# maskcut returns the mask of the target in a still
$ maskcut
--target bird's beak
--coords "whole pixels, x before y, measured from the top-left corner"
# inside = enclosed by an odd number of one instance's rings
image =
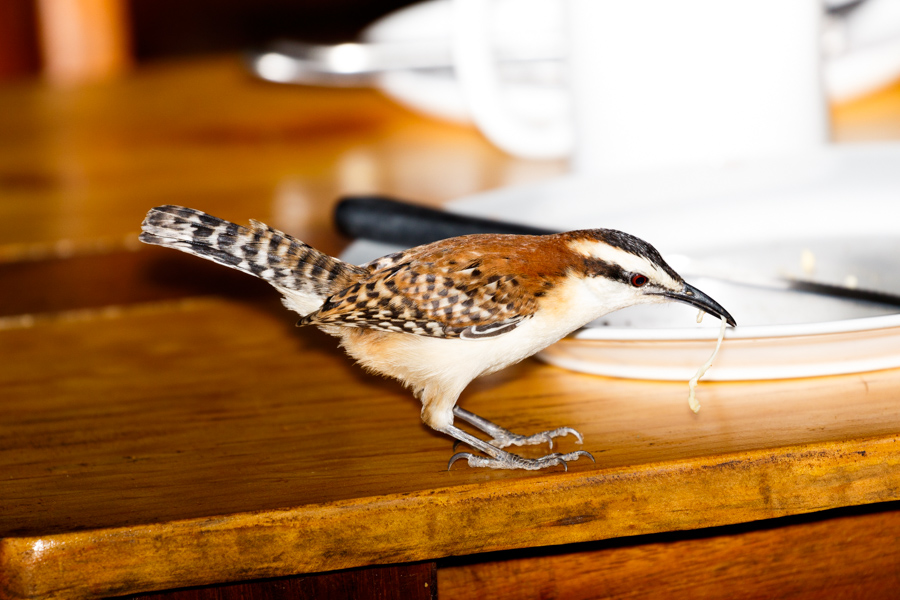
[[[718,303],[709,296],[690,284],[684,283],[683,291],[679,292],[666,291],[661,294],[670,299],[688,304],[698,308],[715,317],[725,319],[728,325],[735,327],[736,323],[733,317]]]

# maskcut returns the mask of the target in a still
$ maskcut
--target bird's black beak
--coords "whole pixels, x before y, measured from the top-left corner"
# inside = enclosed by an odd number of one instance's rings
[[[736,323],[733,317],[718,303],[709,296],[690,284],[685,283],[682,292],[673,292],[667,291],[661,294],[668,298],[685,303],[698,308],[715,317],[725,319],[728,325],[735,327]]]

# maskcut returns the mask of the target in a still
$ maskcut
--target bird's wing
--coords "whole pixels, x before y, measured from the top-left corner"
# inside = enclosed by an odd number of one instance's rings
[[[535,283],[512,268],[509,257],[494,254],[486,255],[472,249],[440,247],[427,251],[408,251],[391,255],[369,264],[370,276],[334,295],[325,302],[320,310],[303,319],[300,324],[334,324],[444,338],[478,339],[495,337],[509,332],[534,313],[537,302],[534,287]]]

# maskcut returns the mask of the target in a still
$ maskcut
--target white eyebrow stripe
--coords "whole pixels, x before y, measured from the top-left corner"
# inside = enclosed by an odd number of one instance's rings
[[[569,246],[572,250],[586,257],[599,259],[609,263],[620,265],[625,271],[643,274],[674,289],[680,284],[666,272],[646,258],[631,253],[602,242],[582,239],[570,241]]]

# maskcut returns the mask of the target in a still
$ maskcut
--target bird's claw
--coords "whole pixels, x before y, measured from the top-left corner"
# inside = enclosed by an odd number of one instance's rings
[[[569,435],[573,435],[576,439],[577,444],[583,444],[583,437],[581,433],[573,428],[569,427],[561,427],[556,429],[536,433],[528,436],[516,434],[506,431],[497,434],[488,442],[493,446],[501,449],[511,446],[539,445],[545,442],[552,451],[554,445],[554,438]],[[458,439],[453,445],[454,452],[461,442]]]
[[[561,465],[567,471],[567,461],[573,461],[583,456],[590,458],[592,462],[596,462],[590,452],[579,450],[566,454],[554,453],[535,459],[529,459],[505,452],[497,458],[480,456],[465,452],[456,453],[450,459],[448,465],[448,471],[457,460],[466,459],[470,467],[502,469],[514,469],[537,470],[549,467]]]
[[[574,436],[579,444],[583,443],[583,436],[576,430],[570,427],[561,427],[556,429],[541,432],[528,436],[513,434],[495,436],[490,442],[494,446],[501,449],[511,445],[520,446],[547,443],[549,448],[553,449],[554,444],[553,439],[557,437],[562,437],[570,434]]]

